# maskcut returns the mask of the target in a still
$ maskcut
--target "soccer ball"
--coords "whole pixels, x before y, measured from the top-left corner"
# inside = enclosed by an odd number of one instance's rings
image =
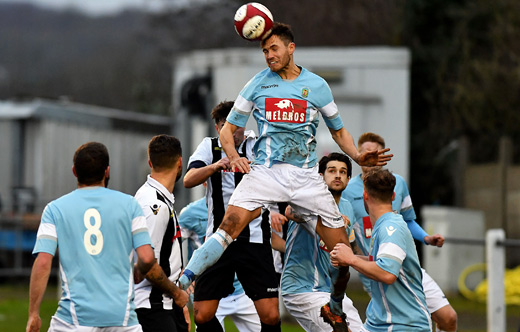
[[[250,41],[261,40],[271,29],[273,25],[273,17],[271,13],[263,4],[252,2],[242,5],[236,12],[234,18],[234,24],[236,32],[243,38]]]

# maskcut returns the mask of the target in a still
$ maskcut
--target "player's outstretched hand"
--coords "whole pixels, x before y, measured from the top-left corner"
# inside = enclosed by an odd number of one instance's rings
[[[282,231],[282,225],[283,225],[288,221],[287,217],[279,213],[274,211],[270,211],[271,225],[272,228],[277,232],[281,233]]]
[[[358,164],[361,166],[385,166],[389,160],[390,161],[394,154],[384,154],[390,150],[389,148],[386,148],[382,150],[367,151],[359,155]]]
[[[342,266],[346,266],[350,265],[351,259],[355,258],[355,256],[351,248],[345,244],[343,243],[337,243],[333,250],[330,252],[330,256],[331,264],[335,267]]]
[[[442,247],[444,243],[445,240],[443,236],[439,234],[433,234],[435,235],[427,236],[425,237],[425,241],[427,244],[439,247]]]
[[[233,170],[236,172],[247,173],[249,173],[250,169],[249,163],[250,165],[251,161],[248,160],[248,159],[244,157],[240,157],[230,162],[231,168]]]
[[[26,328],[26,332],[39,332],[41,327],[41,319],[39,315],[29,315],[28,323],[27,324]]]

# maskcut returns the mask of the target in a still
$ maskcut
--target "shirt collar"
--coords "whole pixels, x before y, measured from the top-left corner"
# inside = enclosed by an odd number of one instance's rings
[[[149,175],[151,174],[147,175],[147,184],[159,191],[164,197],[171,201],[172,204],[174,204],[175,200],[173,193],[171,193],[159,182],[153,178]]]

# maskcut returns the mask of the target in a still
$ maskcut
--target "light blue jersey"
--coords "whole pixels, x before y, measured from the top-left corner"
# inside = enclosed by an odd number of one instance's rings
[[[330,292],[331,279],[329,274],[330,262],[330,255],[323,241],[321,241],[315,230],[311,230],[307,224],[297,223],[291,220],[288,227],[284,268],[281,281],[281,295],[294,294],[310,292]],[[354,220],[354,212],[351,203],[341,197],[338,207],[342,215],[347,216],[350,220]],[[354,236],[351,222],[346,229],[350,242],[354,241]]]
[[[133,250],[143,245],[151,243],[142,209],[133,197],[116,191],[100,187],[89,187],[76,190],[48,204],[43,213],[33,254],[43,252],[54,255],[59,247],[60,274],[62,281],[62,294],[56,315],[61,319],[73,325],[104,327],[109,326],[130,326],[138,324],[137,317],[134,310]]]
[[[378,267],[396,276],[396,280],[393,284],[389,285],[371,279],[371,300],[367,308],[367,318],[365,325],[368,330],[376,332],[391,331],[395,332],[414,331],[418,332],[431,331],[431,322],[422,285],[422,273],[414,241],[401,215],[392,212],[388,212],[380,217],[375,224],[372,236],[372,242],[369,252],[369,261],[375,261]]]
[[[252,112],[257,123],[259,135],[254,150],[256,159],[253,164],[260,164],[270,167],[275,163],[288,163],[303,168],[311,168],[317,163],[315,134],[319,121],[319,113],[321,113],[327,126],[335,130],[341,129],[343,124],[329,87],[325,80],[300,66],[301,74],[294,80],[284,80],[276,73],[267,68],[253,77],[242,90],[236,100],[233,108],[227,118],[228,122],[239,127],[245,127],[248,119]]]
[[[191,258],[192,253],[203,244],[205,239],[208,220],[208,210],[205,197],[191,203],[181,210],[179,217],[179,221],[181,228],[182,237],[188,241],[188,258]],[[230,295],[238,295],[244,292],[242,285],[241,285],[236,276],[233,284],[235,291]]]
[[[355,218],[350,220],[353,221],[354,232],[356,237],[356,242],[358,246],[362,251],[364,255],[368,256],[372,233],[372,224],[364,206],[363,197],[363,181],[360,174],[350,180],[345,190],[343,191],[342,196],[352,203],[354,211]],[[395,198],[392,203],[392,209],[396,212],[401,214],[404,220],[415,220],[416,217],[406,182],[399,174],[392,173],[396,180],[396,184],[394,188]],[[364,276],[359,274],[365,288],[369,290],[370,280]]]

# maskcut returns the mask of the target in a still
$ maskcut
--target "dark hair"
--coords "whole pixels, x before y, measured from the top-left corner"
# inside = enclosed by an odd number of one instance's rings
[[[79,183],[85,185],[91,185],[99,182],[103,179],[106,170],[109,165],[109,155],[106,146],[101,143],[95,142],[89,142],[80,146],[75,152],[73,159],[73,163],[77,178]]]
[[[222,120],[226,120],[226,119],[232,108],[235,102],[231,101],[223,101],[213,108],[211,112],[211,116],[215,123],[216,124],[220,123]]]
[[[269,33],[265,36],[261,42],[261,46],[263,46],[266,40],[270,38],[275,35],[277,36],[287,45],[294,41],[294,35],[292,31],[291,26],[287,24],[279,22],[274,22],[273,26]]]
[[[364,188],[367,193],[372,197],[382,202],[387,203],[391,203],[395,185],[396,181],[395,176],[389,171],[385,169],[372,169],[363,177]]]
[[[164,170],[169,169],[175,166],[175,164],[182,155],[182,150],[180,142],[176,137],[162,134],[153,137],[150,141],[148,147],[148,153],[150,161],[154,170],[159,171],[159,172]]]
[[[382,148],[385,148],[385,141],[380,135],[370,132],[366,132],[361,135],[358,140],[358,149],[363,143],[368,142],[373,142],[378,144],[382,146]]]
[[[350,159],[346,154],[334,152],[326,156],[324,156],[320,159],[319,164],[319,173],[324,174],[326,170],[328,162],[332,161],[336,161],[343,162],[346,164],[347,168],[347,174],[348,178],[350,178],[352,173],[352,164]]]

